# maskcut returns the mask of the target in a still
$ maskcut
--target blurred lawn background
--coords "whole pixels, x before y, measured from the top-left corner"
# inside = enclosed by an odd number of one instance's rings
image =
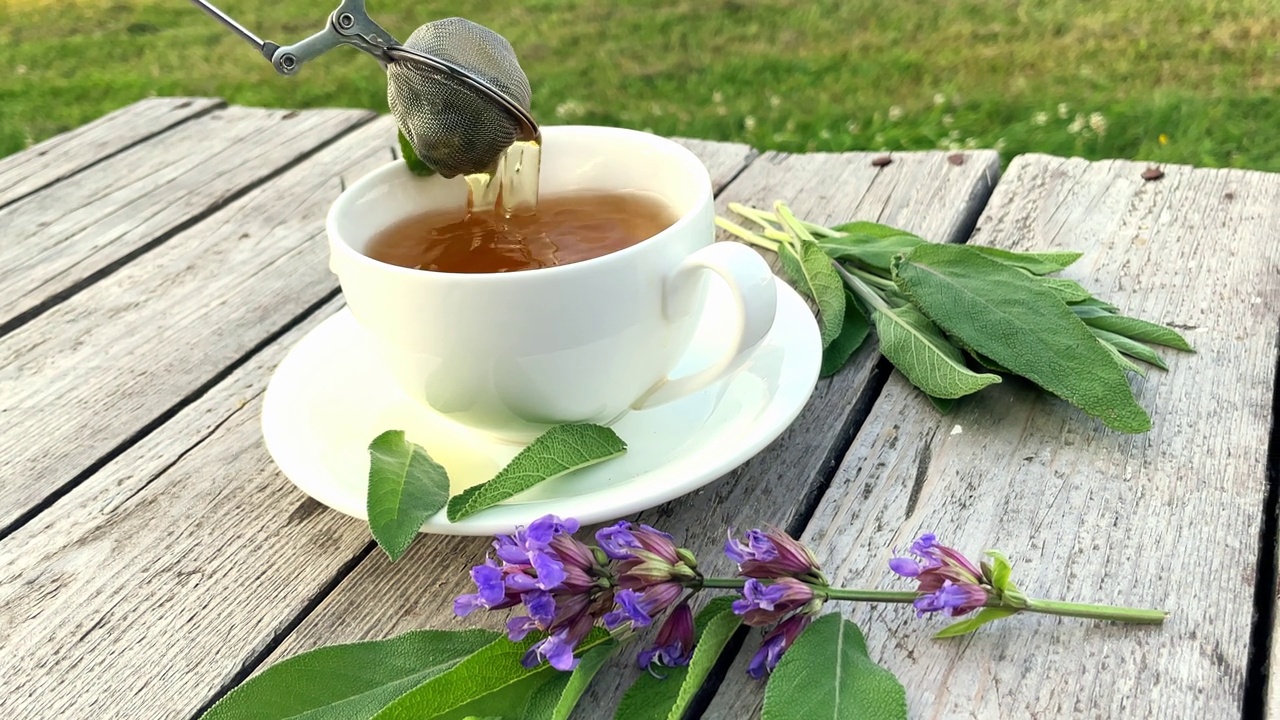
[[[461,14],[510,38],[534,87],[534,113],[543,124],[580,123],[622,125],[672,135],[743,141],[762,148],[796,151],[996,147],[1006,159],[1026,151],[1280,170],[1280,0],[821,0],[617,0],[467,0],[368,0],[371,16],[402,39],[427,20]],[[372,59],[348,47],[331,51],[291,78],[279,77],[252,48],[184,0],[0,0],[0,155],[8,154],[151,94],[220,96],[236,104],[283,107],[350,106],[386,111],[385,76]],[[286,45],[320,29],[337,0],[214,0],[257,35]]]

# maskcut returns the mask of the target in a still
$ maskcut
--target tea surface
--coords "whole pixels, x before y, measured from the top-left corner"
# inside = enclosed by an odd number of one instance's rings
[[[534,213],[506,217],[492,210],[478,210],[467,214],[460,210],[432,211],[408,218],[374,236],[364,254],[379,261],[410,268],[452,273],[497,273],[558,266],[595,258],[636,244],[671,226],[677,218],[675,212],[656,195],[630,191],[563,194],[540,197]]]

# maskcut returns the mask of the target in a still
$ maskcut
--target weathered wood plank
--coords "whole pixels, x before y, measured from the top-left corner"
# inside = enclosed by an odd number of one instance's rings
[[[88,166],[222,104],[221,100],[211,98],[155,97],[142,100],[69,132],[63,133],[15,154],[0,159],[0,207],[80,171]]]
[[[758,151],[745,144],[721,142],[686,138],[672,138],[698,156],[707,168],[712,180],[713,187],[718,193],[758,156]]]
[[[326,511],[282,480],[261,445],[260,397],[271,371],[294,342],[341,304],[336,299],[294,328],[27,525],[0,542],[0,667],[6,683],[0,698],[0,716],[8,718],[186,718],[228,683],[369,544],[363,524]]]
[[[873,657],[899,675],[906,687],[912,718],[1219,718],[1240,717],[1249,642],[1276,363],[1276,309],[1280,301],[1280,175],[1167,166],[1159,182],[1143,181],[1144,163],[1023,156],[1014,161],[984,212],[973,242],[1018,250],[1077,250],[1086,255],[1066,273],[1132,315],[1185,327],[1197,354],[1162,352],[1171,370],[1133,381],[1143,407],[1154,410],[1154,429],[1141,436],[1117,435],[1066,405],[1011,382],[961,402],[953,416],[941,417],[896,373],[885,387],[804,535],[835,584],[909,589],[886,570],[891,551],[924,530],[971,554],[996,546],[1012,557],[1017,583],[1034,597],[1164,608],[1173,613],[1162,628],[1138,628],[1028,616],[1004,620],[965,640],[931,640],[942,621],[918,621],[907,607],[841,608],[864,628]],[[711,718],[753,717],[761,700],[760,686],[741,677],[754,640],[750,641],[710,710]]]
[[[789,200],[795,210],[818,222],[865,218],[897,224],[933,238],[954,240],[966,233],[981,207],[999,166],[994,152],[976,152],[961,167],[949,164],[942,153],[905,153],[887,168],[874,168],[867,153],[802,155],[767,153],[754,160],[720,195],[721,207],[733,200],[762,205],[780,198]],[[640,515],[641,520],[670,531],[697,552],[714,572],[726,570],[719,553],[726,527],[772,523],[787,525],[798,519],[812,493],[819,492],[847,443],[859,404],[865,402],[876,354],[869,348],[837,378],[821,381],[808,406],[790,430],[762,454],[724,478],[691,495]],[[452,596],[468,589],[467,567],[483,557],[487,542],[476,538],[425,537],[394,567],[379,552],[369,556],[273,654],[273,661],[322,644],[386,636],[417,627],[461,627],[451,612]],[[605,717],[636,673],[633,660],[619,657],[611,672],[603,673],[584,702],[581,717]],[[505,618],[471,616],[466,623],[499,626]]]
[[[0,246],[0,334],[135,254],[215,209],[373,115],[359,110],[323,110],[293,111],[232,107],[209,113],[107,159],[88,170],[0,210],[0,222],[6,240]]]
[[[390,146],[395,140],[392,122],[385,118],[357,130],[95,284],[0,341],[0,477],[14,478],[0,495],[0,529],[13,524],[149,427],[292,319],[338,287],[328,268],[323,217],[343,186],[342,174],[356,175],[391,159]]]

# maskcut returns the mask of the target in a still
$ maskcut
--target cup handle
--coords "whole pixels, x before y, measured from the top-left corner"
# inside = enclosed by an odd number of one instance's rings
[[[662,379],[630,406],[634,411],[657,406],[680,398],[702,389],[737,369],[774,325],[777,304],[776,281],[771,268],[757,252],[746,246],[735,242],[716,242],[693,253],[673,270],[666,283],[665,298],[668,314],[680,314],[691,301],[693,283],[701,272],[710,271],[718,275],[729,287],[737,313],[734,340],[721,358],[709,367],[684,377]]]

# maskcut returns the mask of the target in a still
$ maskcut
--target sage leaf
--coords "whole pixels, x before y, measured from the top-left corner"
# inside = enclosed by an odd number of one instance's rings
[[[589,424],[568,424],[555,426],[546,431],[518,454],[495,476],[482,484],[474,486],[448,500],[447,515],[450,522],[457,522],[521,493],[540,483],[622,455],[626,450],[626,445],[610,428]]]
[[[824,237],[816,241],[819,246],[833,260],[851,260],[873,269],[888,273],[894,257],[912,249],[925,241],[913,235],[901,233],[884,236],[877,236],[855,232],[835,237]]]
[[[833,720],[906,720],[907,712],[904,688],[892,674],[869,659],[863,636],[857,625],[836,613],[830,613],[819,618],[806,628],[782,657],[766,685],[761,720],[810,720],[814,718],[829,718]]]
[[[402,157],[407,167],[414,175],[422,177],[429,176],[436,174],[435,170],[419,158],[412,144],[402,131],[398,131],[398,140]]]
[[[1105,315],[1081,316],[1085,323],[1089,326],[1120,335],[1132,340],[1170,347],[1181,351],[1194,352],[1193,348],[1181,335],[1171,328],[1139,319],[1117,315]]]
[[[1162,359],[1150,348],[1136,341],[1121,335],[1104,330],[1092,325],[1089,330],[1100,340],[1108,344],[1119,352],[1157,367],[1162,370],[1168,369]]]
[[[974,393],[986,386],[1000,382],[1000,378],[993,374],[974,372],[967,367],[959,350],[949,342],[936,325],[910,304],[899,308],[875,309],[872,316],[880,341],[880,351],[912,384],[935,398],[951,399]]]
[[[732,612],[731,606],[736,597],[722,596],[712,600],[695,617],[695,649],[688,666],[665,669],[665,678],[658,678],[648,673],[640,675],[624,696],[615,715],[615,720],[681,720],[730,640],[741,623],[741,618]]]
[[[621,646],[615,642],[610,642],[592,649],[582,655],[578,666],[569,677],[568,684],[556,705],[552,715],[552,720],[567,720],[594,678],[604,664]]]
[[[950,398],[939,398],[926,394],[927,400],[937,409],[941,415],[947,415],[952,412],[958,399]]]
[[[1088,298],[1088,299],[1070,304],[1074,312],[1079,308],[1093,308],[1100,309],[1112,314],[1120,312],[1118,308],[1095,297]]]
[[[1111,356],[1111,359],[1125,371],[1136,373],[1143,377],[1147,377],[1147,372],[1140,367],[1136,365],[1128,358],[1120,354],[1116,347],[1102,338],[1098,338],[1098,340]]]
[[[528,702],[542,685],[556,680],[561,673],[544,662],[530,669],[523,668],[520,661],[527,650],[541,638],[530,638],[517,643],[502,637],[471,655],[450,669],[419,685],[390,703],[374,716],[375,720],[427,720],[440,717],[521,717]],[[579,656],[585,655],[596,647],[613,641],[607,632],[596,627],[578,646]]]
[[[823,348],[829,346],[841,332],[845,316],[845,293],[842,281],[832,265],[832,261],[813,240],[798,239],[799,253],[787,243],[781,243],[779,251],[783,269],[797,289],[816,303],[818,307],[818,319]]]
[[[392,701],[421,684],[453,668],[468,657],[502,637],[499,633],[483,630],[446,631],[414,630],[389,639],[323,647],[281,661],[243,683],[220,700],[201,716],[203,720],[271,720],[304,717],[308,720],[367,720]]]
[[[870,329],[869,319],[856,299],[846,291],[844,318],[839,335],[824,349],[820,370],[820,377],[828,377],[838,372],[865,341]]]
[[[1133,433],[1149,431],[1152,421],[1133,397],[1124,372],[1081,321],[1055,294],[1018,270],[974,252],[965,246],[932,244],[916,247],[895,266],[896,281],[905,294],[934,322],[951,334],[961,338],[966,345],[1078,407],[1118,431]]]
[[[392,430],[380,434],[369,446],[370,462],[367,495],[367,516],[372,535],[393,562],[398,560],[416,537],[426,520],[446,505],[450,486],[446,471],[429,457],[423,448],[406,440],[404,431]]]
[[[940,639],[961,636],[973,632],[983,625],[990,622],[1014,615],[1019,611],[1015,608],[994,607],[990,608],[982,608],[975,616],[952,624],[936,633],[934,637]]]
[[[1044,275],[1060,271],[1071,265],[1081,257],[1083,253],[1075,252],[1017,252],[991,247],[975,245],[969,245],[977,252],[987,257],[1024,270],[1035,275]]]
[[[1068,279],[1039,277],[1038,282],[1052,291],[1066,303],[1079,302],[1091,298],[1091,293],[1077,282]],[[1032,277],[1037,277],[1028,272],[1026,274]]]
[[[899,237],[908,237],[917,239],[917,244],[926,242],[912,233],[896,228],[878,223],[867,221],[853,221],[829,228],[836,232],[851,235],[858,235],[876,238]]]

